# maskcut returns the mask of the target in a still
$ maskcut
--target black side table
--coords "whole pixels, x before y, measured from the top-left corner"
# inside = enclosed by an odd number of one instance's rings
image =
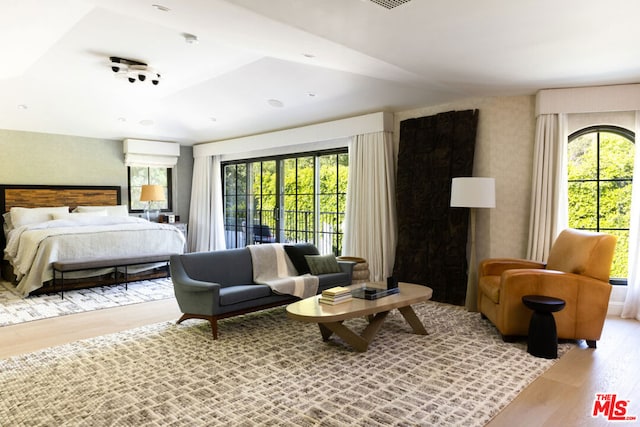
[[[527,351],[534,356],[550,359],[557,359],[557,346],[558,342],[556,324],[552,313],[562,310],[566,304],[562,299],[538,295],[527,295],[522,297],[523,304],[528,308],[534,310],[529,326]]]

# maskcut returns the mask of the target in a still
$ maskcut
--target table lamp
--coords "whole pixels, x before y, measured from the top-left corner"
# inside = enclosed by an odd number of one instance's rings
[[[146,219],[150,221],[150,213],[152,202],[157,201],[165,201],[164,188],[160,185],[142,185],[141,190],[140,202],[147,202],[147,208],[145,209],[146,215]]]

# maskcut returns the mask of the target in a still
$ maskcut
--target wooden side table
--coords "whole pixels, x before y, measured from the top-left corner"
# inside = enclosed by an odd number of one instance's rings
[[[532,315],[529,327],[527,351],[534,356],[543,358],[552,359],[557,358],[557,346],[558,342],[556,324],[552,313],[562,310],[566,304],[564,300],[552,297],[537,295],[527,295],[522,297],[523,304],[528,308],[534,311]]]

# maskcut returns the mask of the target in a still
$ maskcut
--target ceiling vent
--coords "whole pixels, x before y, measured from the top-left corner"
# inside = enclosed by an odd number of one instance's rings
[[[372,2],[376,4],[384,7],[388,9],[392,9],[405,3],[409,2],[411,0],[369,0]]]

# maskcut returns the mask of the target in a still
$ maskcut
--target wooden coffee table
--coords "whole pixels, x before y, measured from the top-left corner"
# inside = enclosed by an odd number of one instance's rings
[[[357,351],[364,352],[381,326],[388,313],[397,308],[416,334],[424,335],[428,333],[410,305],[429,300],[432,296],[432,289],[421,285],[399,282],[400,293],[374,300],[369,300],[354,298],[348,302],[335,305],[322,304],[318,302],[319,295],[304,299],[288,305],[286,309],[289,317],[302,322],[318,323],[323,340],[327,341],[334,332]],[[369,323],[360,335],[343,325],[343,321],[357,317],[368,317]],[[367,287],[377,286],[383,288],[383,283],[366,283]],[[351,287],[356,288],[363,285],[359,284]]]

